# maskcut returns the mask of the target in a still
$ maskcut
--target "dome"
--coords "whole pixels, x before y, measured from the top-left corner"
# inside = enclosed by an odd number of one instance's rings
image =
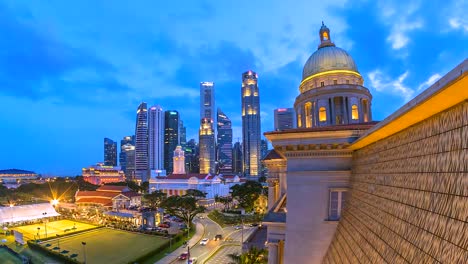
[[[357,67],[352,57],[344,50],[335,46],[325,46],[320,48],[315,52],[311,55],[305,64],[303,70],[303,80],[310,76],[318,73],[323,72],[334,70],[348,70],[358,72]]]

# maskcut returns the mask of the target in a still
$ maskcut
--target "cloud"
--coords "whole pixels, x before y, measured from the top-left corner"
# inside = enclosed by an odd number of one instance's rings
[[[440,74],[436,73],[431,76],[424,82],[418,86],[417,90],[418,92],[430,86],[436,82],[436,81],[442,77]]]
[[[454,29],[462,29],[465,33],[468,32],[468,20],[467,22],[466,18],[463,17],[461,18],[453,18],[449,19],[449,25]]]
[[[387,39],[391,44],[393,49],[398,50],[403,48],[407,45],[409,41],[409,37],[407,35],[410,31],[421,28],[423,25],[422,21],[418,21],[408,22],[404,21],[400,21],[394,24],[392,27],[390,34],[387,38]]]
[[[406,101],[408,101],[412,98],[414,94],[414,90],[411,89],[404,85],[403,83],[408,76],[410,71],[406,71],[395,79],[393,79],[378,69],[374,70],[367,74],[370,81],[370,86],[376,90],[377,92],[388,93],[400,96]]]

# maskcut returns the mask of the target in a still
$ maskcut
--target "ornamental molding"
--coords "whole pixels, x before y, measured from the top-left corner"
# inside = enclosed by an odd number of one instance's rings
[[[320,151],[289,151],[285,152],[285,156],[288,158],[299,158],[320,157],[352,157],[353,151],[347,150],[343,151],[343,150],[339,151],[339,150],[334,151],[332,150],[328,151],[322,150]]]

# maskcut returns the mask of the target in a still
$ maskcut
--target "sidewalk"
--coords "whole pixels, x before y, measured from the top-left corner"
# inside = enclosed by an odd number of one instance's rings
[[[179,247],[179,248],[175,250],[171,253],[162,259],[155,263],[156,264],[168,264],[172,263],[176,260],[178,259],[176,258],[182,254],[182,253],[187,251],[187,248]],[[200,222],[196,222],[196,231],[195,233],[189,241],[189,246],[192,247],[198,243],[202,238],[204,234],[204,227]]]

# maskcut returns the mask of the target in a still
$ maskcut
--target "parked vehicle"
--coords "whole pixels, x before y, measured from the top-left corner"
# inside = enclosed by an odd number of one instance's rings
[[[158,227],[163,228],[170,228],[170,225],[163,223],[161,224],[159,224]]]

